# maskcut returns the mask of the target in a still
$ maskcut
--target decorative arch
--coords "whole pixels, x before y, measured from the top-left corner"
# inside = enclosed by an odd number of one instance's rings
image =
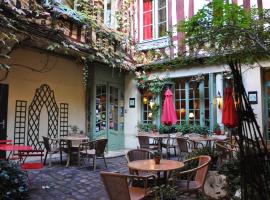
[[[39,143],[39,137],[40,117],[41,111],[43,107],[45,105],[48,113],[48,131],[47,136],[52,138],[57,137],[58,133],[58,123],[59,109],[55,100],[54,91],[50,89],[49,85],[45,84],[43,84],[38,88],[36,90],[35,95],[28,109],[28,125],[27,144],[31,146],[35,149],[41,149],[43,148],[42,144]]]

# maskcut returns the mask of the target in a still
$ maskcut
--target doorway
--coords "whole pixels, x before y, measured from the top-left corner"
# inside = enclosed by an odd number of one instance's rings
[[[6,84],[0,84],[0,140],[6,140],[7,136],[7,118],[8,100],[8,85]],[[5,158],[6,155],[5,152],[0,151],[0,158]]]
[[[102,138],[108,138],[108,150],[117,150],[125,148],[124,147],[124,100],[123,91],[119,85],[115,85],[107,83],[96,84],[96,97],[95,114],[96,112],[95,119],[95,128],[94,137],[95,139]]]

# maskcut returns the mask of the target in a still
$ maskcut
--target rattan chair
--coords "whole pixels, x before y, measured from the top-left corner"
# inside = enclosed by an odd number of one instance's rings
[[[183,137],[177,137],[176,139],[178,146],[179,151],[178,160],[184,160],[189,153],[190,145],[187,138]]]
[[[139,200],[143,199],[147,196],[148,188],[148,178],[155,179],[155,177],[150,175],[148,176],[143,176],[125,175],[113,172],[100,172],[100,175],[110,200]],[[143,180],[144,184],[144,188],[129,186],[129,179],[135,179],[133,178]]]
[[[126,157],[127,161],[129,162],[137,160],[144,160],[153,158],[153,153],[150,151],[146,149],[133,149],[135,150],[131,150],[127,152]]]
[[[51,167],[51,163],[52,157],[53,154],[60,153],[60,161],[62,164],[62,152],[59,145],[55,146],[57,145],[51,145],[50,142],[50,138],[43,136],[43,143],[46,150],[45,158],[44,159],[44,163],[43,163],[45,166],[46,162],[48,153],[49,155],[49,167]]]
[[[175,158],[177,156],[176,153],[177,144],[176,142],[176,138],[169,137],[165,139],[164,138],[161,144],[161,148],[165,148],[166,150],[166,155],[168,159],[170,156],[170,149],[173,149],[174,150],[174,154]]]
[[[109,139],[98,139],[100,140],[96,140],[88,142],[81,143],[80,148],[79,146],[80,151],[78,159],[79,166],[80,164],[81,158],[85,159],[89,159],[92,158],[93,160],[94,172],[96,169],[96,159],[100,159],[100,158],[104,160],[105,167],[107,168],[107,165],[105,157],[105,150],[108,140]]]
[[[172,184],[178,188],[180,192],[197,193],[202,192],[200,193],[204,194],[204,185],[208,171],[208,168],[211,161],[211,156],[202,155],[201,156],[195,157],[184,161],[185,165],[189,163],[189,162],[193,162],[194,160],[198,160],[198,166],[195,168],[184,171],[182,171],[176,174],[177,180],[175,177]],[[185,180],[181,180],[181,179],[184,175],[188,178]]]
[[[142,149],[146,149],[152,151],[158,150],[158,148],[159,148],[157,144],[150,144],[149,139],[149,137],[147,136],[138,135],[137,137],[138,137],[140,147],[138,148]]]

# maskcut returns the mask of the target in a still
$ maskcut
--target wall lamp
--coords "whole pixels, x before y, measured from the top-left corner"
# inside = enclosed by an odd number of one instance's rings
[[[222,95],[221,97],[219,90],[217,94],[215,97],[218,108],[219,109],[221,109],[222,103]]]

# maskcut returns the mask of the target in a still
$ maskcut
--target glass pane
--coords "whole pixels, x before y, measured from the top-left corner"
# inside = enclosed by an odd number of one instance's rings
[[[176,109],[179,109],[180,107],[180,101],[178,100],[176,100],[175,105]]]
[[[162,8],[164,9],[160,9],[158,12],[158,23],[165,22],[166,22],[166,8]]]
[[[209,98],[209,89],[207,88],[205,88],[205,98]]]
[[[96,132],[107,129],[106,128],[106,93],[106,85],[97,85],[96,88]]]
[[[180,91],[179,90],[175,90],[175,97],[176,99],[180,99],[181,98],[180,95]]]
[[[158,30],[159,32],[158,37],[162,37],[166,35],[167,34],[166,31],[167,31],[166,28],[166,22],[164,23],[162,23],[158,25]]]
[[[158,3],[158,8],[161,8],[166,6],[166,0],[159,0]]]
[[[118,129],[118,98],[118,88],[117,88],[110,86],[110,96],[109,113],[109,129],[111,129],[117,131]]]
[[[194,108],[194,104],[193,100],[189,100],[189,109],[193,109]]]
[[[185,99],[185,90],[181,90],[181,99]]]

